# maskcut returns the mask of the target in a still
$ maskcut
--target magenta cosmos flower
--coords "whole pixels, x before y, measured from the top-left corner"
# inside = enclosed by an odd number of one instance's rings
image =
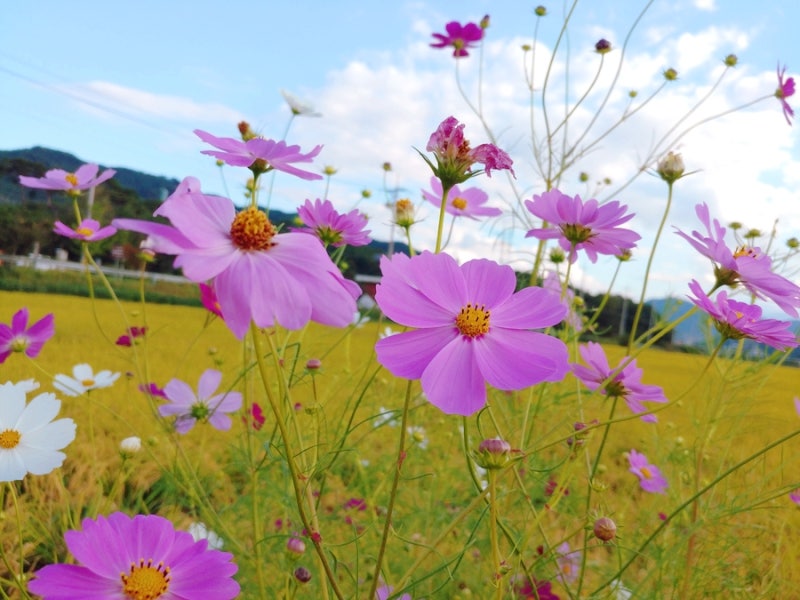
[[[634,213],[625,214],[627,207],[614,200],[602,205],[593,198],[584,203],[579,196],[569,197],[558,190],[553,189],[524,202],[530,212],[548,223],[550,227],[530,229],[525,236],[540,239],[557,239],[560,247],[569,253],[570,262],[576,261],[578,250],[583,250],[592,263],[596,263],[598,254],[618,255],[634,247],[641,236],[631,230],[620,227],[634,217]]]
[[[450,255],[425,252],[412,258],[399,254],[381,259],[382,279],[377,288],[376,301],[387,317],[402,325],[418,329],[380,339],[376,345],[377,360],[396,376],[408,379],[421,379],[422,388],[431,403],[447,414],[472,415],[486,403],[486,383],[503,390],[518,390],[543,381],[561,381],[567,370],[567,349],[563,342],[551,336],[530,330],[553,326],[564,318],[566,310],[550,292],[537,287],[528,287],[514,294],[516,279],[513,269],[488,260],[471,260],[460,267]]]
[[[321,175],[297,168],[291,163],[309,163],[321,152],[322,146],[317,144],[311,152],[305,154],[301,153],[299,145],[288,145],[283,141],[278,141],[257,137],[244,141],[233,138],[217,137],[198,129],[193,132],[204,141],[219,149],[202,151],[203,154],[210,155],[232,166],[248,167],[260,174],[274,169],[294,175],[305,180],[323,179]]]
[[[450,116],[443,121],[429,139],[426,150],[433,153],[437,163],[435,167],[427,157],[422,155],[444,187],[449,190],[452,186],[463,182],[480,173],[471,171],[472,166],[477,162],[485,166],[483,170],[490,178],[492,170],[508,169],[514,174],[512,166],[513,161],[504,151],[491,144],[482,144],[472,150],[469,140],[465,139],[463,130],[465,126],[454,117]]]
[[[198,284],[201,302],[206,310],[207,310],[218,317],[222,318],[222,314],[219,301],[213,287],[204,283],[200,283]]]
[[[199,421],[207,421],[215,428],[219,430],[229,430],[232,424],[231,418],[226,414],[240,410],[242,403],[242,395],[238,392],[230,392],[215,394],[222,380],[222,373],[212,369],[208,369],[200,376],[197,393],[186,383],[178,379],[172,379],[165,385],[163,390],[166,398],[171,402],[159,407],[159,414],[164,417],[171,416],[176,416],[175,427],[178,433],[185,434]]]
[[[243,338],[252,320],[259,327],[273,327],[276,322],[288,329],[301,329],[311,320],[338,328],[349,325],[356,310],[355,299],[361,294],[358,285],[343,278],[319,241],[310,235],[293,232],[278,234],[265,213],[252,206],[237,213],[232,201],[226,198],[201,194],[199,182],[194,178],[187,178],[154,214],[168,218],[172,225],[127,219],[118,219],[112,222],[118,227],[149,235],[157,252],[177,255],[174,265],[182,268],[185,276],[198,283],[212,280],[224,321],[237,337]]]
[[[370,243],[369,230],[365,230],[368,220],[366,216],[355,209],[345,214],[340,214],[329,200],[316,199],[313,203],[308,199],[298,210],[298,214],[301,221],[309,229],[293,229],[299,232],[315,234],[325,246],[332,245],[337,248],[346,245],[353,246],[363,246]]]
[[[714,273],[716,278],[715,289],[724,285],[735,288],[739,283],[758,298],[771,300],[789,315],[797,318],[800,305],[800,288],[789,280],[773,272],[771,258],[756,247],[742,247],[732,252],[724,242],[726,228],[722,227],[717,219],[711,220],[708,207],[705,203],[696,205],[695,212],[706,229],[706,235],[694,230],[690,236],[680,230],[675,232],[687,241],[701,254],[710,259],[714,263]]]
[[[658,468],[654,465],[650,464],[646,456],[632,449],[628,455],[629,467],[629,471],[638,477],[643,490],[652,493],[665,493],[668,486],[667,481]]]
[[[43,178],[38,178],[26,176],[19,176],[20,185],[31,188],[66,192],[73,195],[77,194],[81,191],[94,187],[106,181],[115,175],[116,171],[112,169],[108,169],[98,176],[99,167],[95,164],[84,164],[73,173],[58,169],[48,170]]]
[[[787,123],[791,125],[791,119],[794,115],[794,111],[785,99],[795,95],[795,83],[794,78],[790,77],[784,81],[786,66],[782,70],[779,63],[777,70],[777,76],[779,85],[775,92],[775,96],[781,102],[783,113],[787,121]]]
[[[503,211],[498,208],[485,206],[489,195],[481,189],[473,187],[461,190],[458,185],[454,185],[448,192],[445,211],[454,216],[463,216],[475,220],[481,217],[499,216]],[[423,198],[438,208],[441,208],[443,193],[442,185],[438,178],[431,177],[430,184],[432,191],[422,190]]]
[[[237,570],[230,553],[209,549],[207,540],[194,541],[190,532],[176,531],[170,521],[157,515],[138,515],[132,518],[117,511],[107,517],[100,516],[95,520],[87,518],[82,521],[82,530],[67,531],[64,535],[67,547],[80,564],[56,564],[46,566],[36,572],[35,577],[28,585],[29,591],[47,600],[101,599],[108,600],[185,600],[201,598],[205,600],[229,600],[238,597],[240,588],[233,577]]]
[[[446,34],[435,33],[431,35],[438,41],[430,44],[431,47],[440,48],[453,47],[453,56],[457,58],[461,57],[468,56],[468,49],[479,42],[483,36],[483,30],[478,24],[472,23],[467,23],[463,26],[455,21],[451,21],[445,26]]]
[[[90,218],[82,220],[78,227],[73,229],[59,221],[56,222],[53,230],[56,234],[73,239],[78,239],[86,242],[97,241],[108,238],[116,233],[117,229],[112,226],[101,227],[99,222]]]
[[[14,352],[24,352],[29,358],[35,358],[40,352],[43,346],[55,333],[54,322],[54,315],[51,313],[44,316],[40,320],[28,327],[28,321],[29,313],[27,308],[22,308],[13,315],[10,326],[0,322],[0,365]]]
[[[751,339],[768,345],[779,350],[785,350],[799,346],[795,335],[791,330],[792,323],[788,321],[782,321],[774,319],[762,319],[762,310],[759,306],[736,301],[728,298],[727,294],[724,290],[718,293],[714,302],[703,291],[699,283],[694,279],[689,285],[690,290],[694,293],[694,297],[688,296],[692,302],[712,317],[716,328],[724,339],[730,339],[737,340],[745,338]]]
[[[635,359],[631,362],[611,380],[607,381],[611,375],[618,368],[611,369],[604,351],[600,343],[590,342],[579,347],[579,352],[583,361],[588,365],[572,364],[572,373],[590,390],[595,391],[603,385],[601,393],[611,397],[619,397],[623,398],[631,411],[637,414],[648,412],[643,401],[664,403],[668,401],[661,387],[653,385],[646,385],[641,383],[643,370],[637,367]],[[657,417],[653,414],[641,416],[641,421],[652,422],[657,422]]]

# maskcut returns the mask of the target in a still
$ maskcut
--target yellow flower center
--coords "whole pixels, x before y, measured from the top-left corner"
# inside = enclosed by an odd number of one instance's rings
[[[18,431],[11,429],[6,429],[0,433],[0,448],[8,450],[15,448],[19,443],[21,439],[21,435]]]
[[[640,468],[640,471],[643,477],[648,480],[652,478],[652,474],[648,467],[645,466]]]
[[[85,379],[80,382],[82,386],[87,388],[92,387],[95,385],[95,380],[91,379]]]
[[[152,558],[145,563],[144,559],[140,559],[138,564],[132,563],[128,574],[122,573],[120,577],[123,584],[123,592],[127,598],[134,600],[156,600],[166,593],[169,587],[170,579],[170,569],[160,562],[154,567]]]
[[[273,245],[271,241],[276,233],[276,229],[270,222],[266,214],[254,207],[250,207],[237,214],[231,226],[230,234],[233,242],[240,249],[249,251],[254,250],[258,251],[265,250]]]
[[[452,200],[451,204],[457,209],[462,210],[466,209],[467,205],[467,201],[463,198],[461,197],[457,197]]]
[[[79,235],[83,236],[87,236],[87,237],[93,234],[94,232],[90,229],[86,227],[79,227],[75,230]]]
[[[65,177],[66,181],[73,186],[77,186],[78,184],[78,180],[75,174],[73,173],[68,173]]]
[[[471,338],[478,337],[484,335],[489,331],[490,325],[490,311],[486,310],[484,305],[479,306],[469,303],[464,306],[456,317],[455,322],[457,328],[462,335]]]
[[[749,256],[753,258],[757,258],[758,256],[754,248],[745,246],[741,246],[736,249],[733,254],[734,258],[738,258],[744,256]]]
[[[28,348],[29,344],[29,340],[25,335],[20,335],[13,339],[10,344],[10,347],[13,352],[24,352]]]

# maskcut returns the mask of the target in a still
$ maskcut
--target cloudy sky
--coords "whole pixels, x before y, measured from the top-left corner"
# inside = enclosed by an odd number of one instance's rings
[[[370,215],[374,238],[389,239],[387,200],[398,196],[420,201],[431,172],[413,148],[423,149],[432,130],[449,114],[461,119],[474,146],[489,140],[490,133],[515,159],[516,180],[499,173],[470,181],[490,193],[491,204],[506,209],[506,216],[487,223],[457,223],[448,250],[462,260],[486,255],[524,270],[534,246],[523,234],[534,222],[519,202],[545,190],[537,158],[546,163],[545,134],[549,125],[556,153],[574,146],[576,159],[557,184],[564,193],[622,201],[637,215],[631,224],[643,237],[632,261],[621,272],[617,292],[636,297],[666,199],[666,186],[646,170],[669,149],[681,152],[688,170],[698,172],[676,183],[675,198],[656,257],[648,296],[685,295],[688,278],[711,282],[710,266],[673,233],[673,227],[695,228],[694,204],[705,201],[724,224],[735,220],[768,233],[778,220],[775,246],[800,233],[800,161],[797,127],[789,127],[773,94],[777,86],[776,64],[788,64],[787,77],[800,73],[800,49],[791,25],[800,22],[800,4],[793,0],[760,3],[735,0],[654,0],[636,23],[647,2],[610,0],[577,1],[568,29],[559,37],[568,3],[546,4],[548,15],[538,20],[531,4],[514,0],[448,0],[243,2],[142,0],[124,3],[42,0],[6,6],[0,19],[4,33],[0,45],[0,148],[13,149],[40,145],[71,152],[83,160],[177,178],[198,176],[207,192],[227,193],[239,203],[247,172],[227,167],[222,175],[191,130],[201,128],[219,136],[236,136],[236,122],[246,120],[265,137],[282,138],[291,114],[279,91],[287,90],[323,115],[293,119],[286,140],[305,149],[325,145],[313,168],[336,167],[327,195],[341,211],[357,207]],[[482,48],[459,60],[428,45],[448,21],[477,21],[487,13],[492,19]],[[272,185],[271,206],[287,211],[325,194],[325,182],[304,182],[280,173]],[[617,262],[610,258],[576,264],[575,283],[593,291],[604,291]],[[421,250],[434,244],[435,210],[422,206],[414,241]],[[601,58],[593,49],[600,37],[611,41],[613,51]],[[663,73],[668,67],[678,71],[678,79],[665,85]],[[722,59],[733,52],[739,65],[726,71]],[[388,160],[394,169],[385,178],[381,165]],[[372,191],[372,198],[360,200],[364,188]],[[528,80],[534,56],[532,93]],[[764,97],[746,109],[730,111]],[[568,127],[559,126],[567,112]]]

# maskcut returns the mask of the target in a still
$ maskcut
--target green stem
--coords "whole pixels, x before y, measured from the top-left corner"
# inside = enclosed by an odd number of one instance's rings
[[[667,203],[655,237],[647,263],[640,297],[629,336],[628,347],[628,353],[631,352],[636,337],[636,333],[643,308],[645,296],[649,279],[649,275],[658,243],[668,216],[671,206],[673,195],[673,186],[674,182],[668,181],[668,194]]]
[[[444,187],[443,183],[443,189],[440,210],[438,219],[436,243],[435,246],[435,253],[439,253],[441,251],[442,243],[443,231],[448,195],[451,187]]]
[[[396,465],[385,518],[383,531],[376,561],[373,579],[367,598],[375,598],[378,585],[380,581],[380,573],[382,564],[385,554],[389,535],[391,528],[392,516],[396,498],[400,477],[401,469],[406,456],[405,447],[406,432],[411,395],[412,382],[410,379],[407,384],[400,429],[400,438],[398,444],[398,451]]]
[[[492,576],[492,583],[495,587],[495,599],[501,600],[503,596],[503,579],[497,528],[498,524],[498,516],[496,487],[497,469],[492,468],[487,471],[489,494],[488,498],[490,513],[489,525],[490,527],[490,540],[492,552],[493,571]]]

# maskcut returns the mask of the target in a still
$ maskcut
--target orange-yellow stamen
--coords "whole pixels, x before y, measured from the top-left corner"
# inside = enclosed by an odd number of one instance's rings
[[[457,328],[462,335],[471,338],[479,337],[488,333],[490,326],[490,311],[485,309],[485,305],[478,306],[468,302],[456,317],[455,322]]]
[[[77,186],[78,185],[78,181],[77,176],[73,173],[68,173],[65,177],[66,181],[73,186]]]
[[[123,584],[123,592],[125,596],[133,600],[156,600],[165,594],[169,588],[170,578],[170,569],[161,562],[154,566],[152,558],[147,561],[140,559],[138,564],[132,563],[128,574],[121,573],[120,577]]]
[[[457,209],[462,210],[466,209],[467,205],[467,201],[463,198],[461,197],[457,197],[452,200],[451,204]]]
[[[7,449],[12,449],[16,447],[19,443],[21,439],[21,434],[17,431],[13,429],[6,429],[0,433],[0,448]]]
[[[741,246],[736,249],[733,254],[734,258],[738,258],[744,256],[749,256],[753,258],[757,258],[758,256],[754,248],[745,246]]]
[[[95,385],[95,381],[92,379],[85,379],[81,381],[81,385],[85,387],[91,387]]]
[[[74,231],[80,235],[86,237],[91,236],[94,232],[94,231],[86,227],[79,227]]]
[[[270,222],[266,214],[254,207],[250,207],[236,214],[229,233],[233,242],[239,249],[249,251],[253,250],[258,251],[266,250],[273,245],[271,241],[276,233],[276,229]]]
[[[650,479],[652,478],[652,474],[648,467],[640,467],[640,471],[642,475],[645,479]]]

